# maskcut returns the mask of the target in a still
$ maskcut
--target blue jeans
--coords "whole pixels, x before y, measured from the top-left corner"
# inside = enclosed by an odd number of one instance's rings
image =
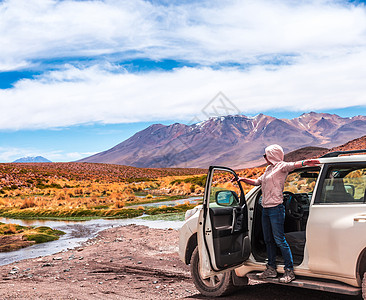
[[[289,246],[285,238],[284,229],[285,212],[285,208],[283,204],[273,207],[267,208],[263,208],[262,217],[262,226],[264,237],[264,241],[266,245],[267,252],[268,258],[268,265],[276,269],[276,245],[280,248],[284,261],[286,269],[293,269],[293,260],[291,251]]]

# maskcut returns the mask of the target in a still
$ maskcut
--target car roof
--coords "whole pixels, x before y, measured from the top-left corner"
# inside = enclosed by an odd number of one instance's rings
[[[346,156],[331,157],[323,158],[319,158],[319,160],[321,164],[335,163],[346,162],[366,162],[366,155],[350,155]]]

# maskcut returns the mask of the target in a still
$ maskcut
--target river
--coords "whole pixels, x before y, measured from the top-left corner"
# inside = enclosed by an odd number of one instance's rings
[[[169,228],[178,229],[183,225],[183,221],[150,220],[146,220],[140,217],[129,219],[97,219],[85,221],[65,221],[43,220],[24,220],[4,218],[0,218],[0,222],[17,224],[25,226],[45,226],[64,231],[66,234],[60,237],[59,240],[40,244],[36,244],[16,251],[0,253],[0,265],[6,265],[20,260],[45,256],[69,249],[75,248],[87,240],[96,236],[98,232],[112,227],[133,224],[140,225],[144,225],[152,228],[163,229]],[[142,206],[150,206],[173,205],[179,204],[188,201],[194,203],[203,198],[194,198],[184,199],[154,203],[142,204]]]

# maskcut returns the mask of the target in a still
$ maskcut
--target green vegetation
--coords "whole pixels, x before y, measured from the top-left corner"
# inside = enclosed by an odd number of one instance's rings
[[[144,214],[153,215],[175,213],[183,213],[187,210],[197,206],[194,204],[180,204],[175,206],[164,206],[148,208],[139,207],[138,209],[127,208],[115,209],[88,209],[80,208],[70,209],[54,210],[38,208],[27,208],[23,209],[9,208],[4,208],[0,209],[0,216],[9,218],[20,219],[32,219],[67,220],[84,220],[102,218],[132,218],[140,216]]]
[[[39,233],[30,233],[28,234],[24,234],[24,235],[28,241],[35,241],[38,245],[38,243],[42,243],[52,241],[59,239],[59,236],[65,233],[59,234],[55,233],[51,234]]]
[[[14,250],[28,246],[32,244],[23,241],[32,241],[36,243],[42,243],[59,239],[61,235],[65,234],[64,232],[59,230],[55,230],[45,226],[36,227],[28,226],[23,226],[16,224],[6,224],[0,222],[0,236],[10,236],[13,238],[10,240],[3,240],[0,248],[0,252],[5,251]]]
[[[14,234],[20,232],[24,229],[24,227],[16,224],[7,224],[0,222],[0,236],[3,235],[9,235]]]
[[[173,213],[163,214],[153,215],[149,215],[142,217],[142,219],[149,220],[155,220],[174,221],[184,221],[185,217],[185,213],[181,212],[179,213]]]
[[[41,183],[43,182],[38,182],[36,186],[36,188],[42,189],[53,188],[58,189],[62,189],[62,186],[56,183],[47,184]]]
[[[146,200],[142,199],[137,203],[132,202],[130,203],[126,203],[126,207],[129,206],[141,205],[151,203],[155,203],[167,201],[171,201],[183,199],[187,198],[187,196],[181,195],[168,196],[164,195],[166,196],[161,196],[156,198],[152,198],[146,197]]]
[[[183,183],[181,182],[188,183],[189,183],[203,187],[205,186],[205,182],[206,182],[207,175],[204,175],[200,176],[190,177],[183,179],[177,179],[170,182],[171,185],[178,184]]]
[[[153,182],[157,181],[156,179],[144,177],[139,177],[141,178],[129,178],[125,179],[125,182],[131,183],[142,182],[153,181]]]

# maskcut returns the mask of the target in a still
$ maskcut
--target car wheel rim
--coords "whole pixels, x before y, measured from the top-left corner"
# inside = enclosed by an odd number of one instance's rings
[[[208,287],[214,288],[220,285],[224,276],[223,274],[218,274],[220,275],[215,275],[204,279],[201,277],[202,282]]]

